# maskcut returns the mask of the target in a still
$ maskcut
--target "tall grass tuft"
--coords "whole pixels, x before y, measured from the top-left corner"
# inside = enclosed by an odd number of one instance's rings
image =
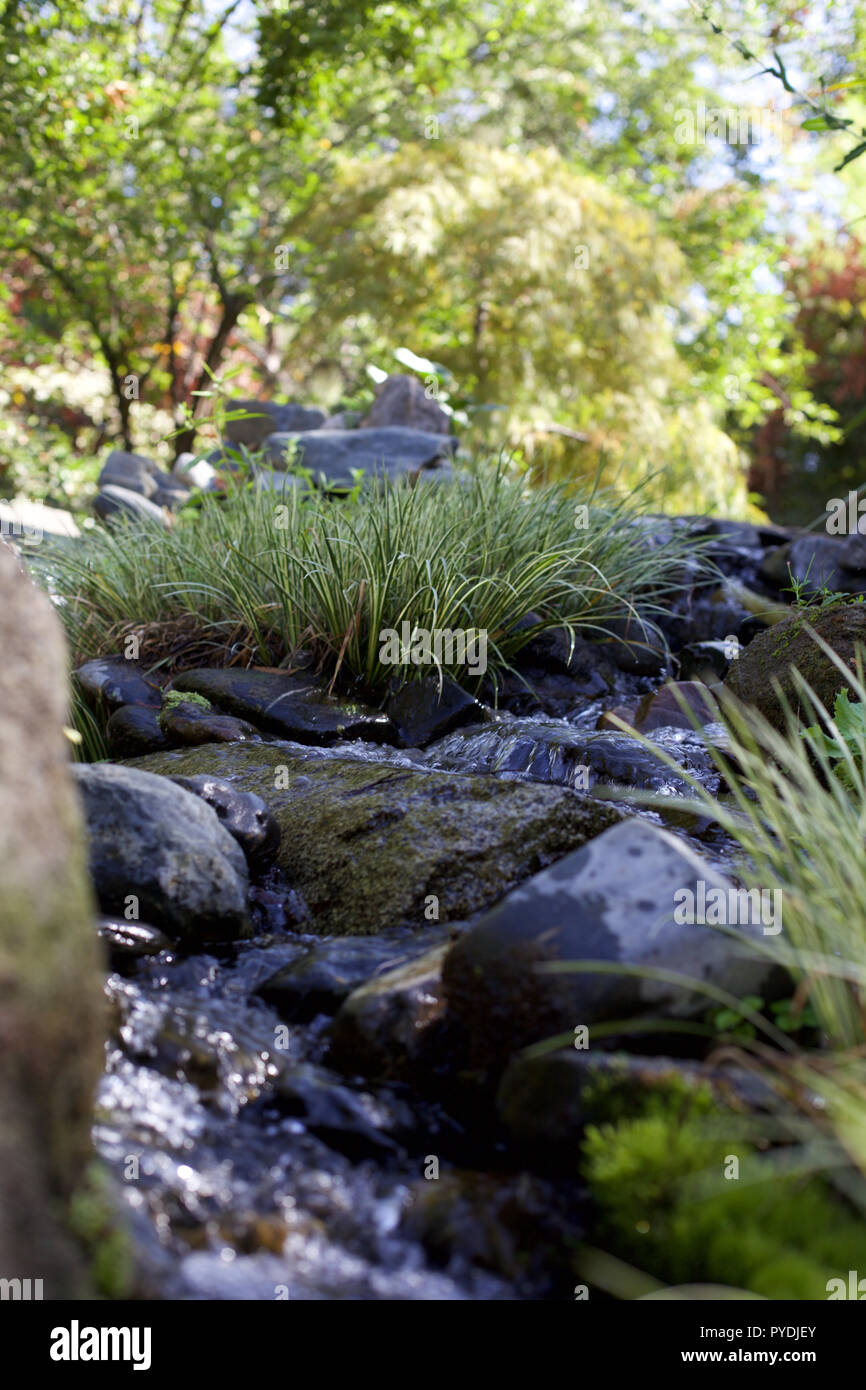
[[[555,485],[532,490],[490,466],[458,482],[391,483],[357,490],[335,502],[301,485],[276,493],[235,485],[226,498],[206,494],[197,514],[182,517],[172,530],[137,520],[96,529],[64,552],[42,551],[34,569],[65,600],[59,607],[77,660],[118,648],[120,634],[131,629],[185,629],[187,637],[243,664],[274,665],[303,646],[317,648],[325,663],[375,693],[393,676],[417,674],[408,661],[398,668],[379,662],[380,634],[383,628],[485,629],[493,673],[507,666],[534,632],[565,624],[603,632],[607,623],[632,611],[637,596],[644,614],[660,611],[664,598],[678,588],[699,544],[683,528],[652,538],[636,506],[600,492],[587,494],[580,513],[577,500]],[[538,618],[531,629],[518,624],[530,611]],[[454,666],[449,672],[459,679],[466,671]]]

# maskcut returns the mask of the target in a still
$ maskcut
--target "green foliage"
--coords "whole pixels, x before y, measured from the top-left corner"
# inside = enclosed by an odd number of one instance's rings
[[[583,1146],[583,1174],[599,1206],[608,1248],[671,1284],[713,1282],[747,1289],[766,1298],[824,1300],[828,1281],[866,1263],[866,1226],[853,1222],[849,1209],[829,1192],[822,1179],[785,1170],[784,1164],[759,1155],[743,1135],[735,1117],[686,1118],[654,1114],[587,1129]],[[739,1157],[739,1178],[724,1178],[725,1165],[731,1155]]]
[[[490,670],[501,670],[536,631],[570,622],[603,632],[605,623],[629,610],[634,595],[652,612],[679,583],[682,561],[695,545],[680,535],[648,547],[645,528],[634,526],[635,508],[587,491],[588,526],[578,526],[574,499],[553,485],[531,490],[504,477],[499,467],[481,467],[461,481],[358,488],[338,505],[303,487],[287,488],[285,496],[243,485],[225,499],[207,494],[197,515],[180,521],[173,530],[138,522],[93,529],[72,549],[41,548],[33,569],[67,598],[60,611],[77,659],[115,649],[124,626],[171,632],[173,623],[186,623],[218,645],[245,640],[251,663],[270,664],[305,645],[316,647],[327,664],[376,691],[396,675],[418,675],[408,659],[396,667],[380,663],[381,629],[401,630],[403,620],[422,629],[486,629]],[[531,610],[540,616],[537,629],[520,629],[517,621]]]
[[[852,761],[863,780],[863,757],[866,750],[866,706],[859,702],[851,704],[847,688],[842,688],[835,697],[833,716],[834,734],[829,736],[819,724],[812,725],[802,730],[802,736],[813,749],[819,750],[830,763],[836,776],[851,790],[855,790],[854,774],[851,766]]]

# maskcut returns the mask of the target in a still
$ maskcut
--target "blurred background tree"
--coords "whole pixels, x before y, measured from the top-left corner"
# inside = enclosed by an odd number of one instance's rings
[[[846,203],[817,148],[841,162],[856,136],[817,128],[815,113],[741,52],[784,54],[783,75],[857,127],[856,63],[863,44],[861,4],[733,3],[718,33],[690,0],[543,0],[398,4],[184,0],[7,0],[0,13],[0,125],[4,178],[0,249],[0,349],[3,359],[0,488],[69,500],[94,477],[94,455],[110,439],[153,453],[208,377],[231,359],[240,392],[363,405],[371,393],[367,369],[432,358],[450,369],[463,403],[503,408],[470,412],[474,435],[567,477],[594,471],[600,457],[625,486],[658,471],[665,506],[747,511],[749,489],[778,498],[787,478],[807,479],[815,457],[856,468],[856,446],[841,430],[856,404],[828,385],[825,342],[803,296],[804,256],[816,286],[838,252],[863,264]],[[193,444],[190,431],[159,447],[164,457]]]

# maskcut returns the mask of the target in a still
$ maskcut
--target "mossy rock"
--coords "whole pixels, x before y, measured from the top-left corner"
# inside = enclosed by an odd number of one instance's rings
[[[812,711],[802,708],[802,701],[794,681],[793,671],[798,670],[827,708],[832,709],[836,693],[847,684],[845,677],[810,633],[810,629],[821,638],[851,670],[855,671],[857,647],[866,649],[866,605],[842,602],[820,610],[798,612],[757,636],[733,663],[724,683],[726,691],[757,710],[777,729],[785,729],[784,705],[774,681],[794,712],[812,723]]]
[[[475,774],[452,774],[299,752],[293,744],[222,744],[155,754],[134,760],[130,765],[174,777],[209,773],[263,798],[281,826],[280,866],[302,893],[313,915],[313,929],[326,934],[365,935],[400,926],[423,927],[430,916],[430,898],[436,897],[439,922],[463,920],[492,905],[517,884],[620,820],[615,809],[558,787],[504,781]]]

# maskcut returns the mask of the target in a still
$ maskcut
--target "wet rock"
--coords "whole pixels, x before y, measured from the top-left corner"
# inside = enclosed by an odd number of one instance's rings
[[[435,1030],[444,1013],[441,976],[442,964],[451,943],[445,943],[406,964],[366,982],[346,999],[333,1021],[329,1060],[346,1072],[381,1077],[408,1075],[426,1060],[429,1064],[435,1053]]]
[[[334,1014],[351,994],[375,975],[382,974],[429,950],[431,937],[436,935],[436,928],[425,928],[413,939],[403,934],[383,933],[373,937],[348,937],[323,940],[309,947],[296,959],[283,966],[258,986],[255,992],[268,1003],[288,1022],[306,1022],[320,1014]]]
[[[412,428],[436,434],[447,435],[451,433],[451,419],[437,402],[429,397],[422,382],[416,376],[405,374],[391,374],[377,387],[375,399],[368,413],[359,423],[360,430],[396,426]]]
[[[342,431],[322,429],[303,433],[272,433],[263,443],[264,456],[276,468],[286,467],[287,450],[293,449],[293,462],[311,471],[319,484],[327,488],[345,489],[353,486],[355,469],[374,476],[414,478],[422,469],[435,468],[452,457],[458,443],[454,436],[398,427]]]
[[[147,923],[109,918],[101,918],[97,925],[98,936],[106,944],[112,968],[122,970],[141,958],[152,956],[170,948],[171,942],[163,932]]]
[[[429,676],[421,680],[405,682],[387,701],[385,711],[395,728],[400,747],[423,747],[461,726],[478,722],[484,718],[484,706],[449,677],[444,677],[441,687],[437,676]]]
[[[76,766],[73,771],[83,805],[88,835],[91,878],[104,913],[124,915],[130,895],[135,896],[140,917],[165,930],[174,939],[201,941],[235,938],[244,931],[247,881],[247,867],[242,850],[204,801],[167,780],[133,768],[103,763]]]
[[[636,727],[640,732],[647,733],[663,727],[694,729],[695,723],[702,724],[718,722],[718,711],[706,686],[696,681],[681,681],[666,684],[656,691],[648,694],[639,704],[636,714]]]
[[[639,675],[657,675],[666,670],[669,660],[669,653],[666,641],[654,623],[635,614],[630,614],[624,617],[607,619],[605,626],[609,635],[594,639],[602,654],[612,660],[621,671]]]
[[[163,679],[159,674],[152,672],[141,662],[112,657],[94,659],[85,663],[74,672],[75,680],[91,704],[115,710],[125,705],[149,706],[157,709],[161,706]]]
[[[518,716],[544,715],[556,718],[568,718],[581,711],[591,702],[608,694],[611,689],[601,670],[591,671],[583,675],[571,675],[543,670],[527,665],[515,670],[499,673],[496,681],[487,678],[481,688],[481,699],[499,709]]]
[[[176,701],[164,707],[159,716],[159,727],[174,743],[195,746],[210,743],[231,742],[260,739],[259,731],[247,721],[223,714],[192,701]]]
[[[685,781],[678,778],[648,749],[626,733],[612,729],[596,732],[533,719],[491,720],[481,727],[457,731],[429,748],[426,756],[431,765],[444,769],[502,774],[515,773],[540,781],[589,791],[599,783],[631,786],[653,791],[688,790]],[[697,735],[677,742],[666,741],[665,748],[689,770],[712,782],[713,762]]]
[[[399,1148],[389,1131],[414,1127],[411,1112],[405,1104],[386,1105],[366,1092],[357,1092],[339,1084],[327,1070],[306,1062],[281,1071],[275,1083],[275,1099],[281,1110],[302,1120],[304,1126],[340,1152],[356,1158],[393,1153]]]
[[[504,1072],[497,1095],[497,1111],[510,1135],[522,1144],[539,1145],[548,1156],[553,1148],[561,1148],[571,1159],[586,1123],[611,1122],[645,1112],[655,1091],[664,1099],[702,1093],[736,1109],[761,1109],[772,1104],[772,1089],[752,1072],[731,1067],[715,1068],[701,1063],[665,1057],[635,1056],[622,1052],[607,1053],[570,1048],[540,1056],[526,1055],[515,1058]]]
[[[845,683],[843,675],[810,634],[810,629],[822,638],[851,671],[855,670],[855,648],[866,646],[866,604],[842,603],[824,609],[795,613],[757,636],[733,663],[724,684],[725,690],[745,703],[753,706],[779,730],[785,727],[783,704],[772,685],[775,679],[795,714],[801,713],[801,702],[791,673],[797,669],[827,708],[832,710],[835,696]],[[812,723],[812,714],[806,708],[802,713]]]
[[[93,903],[88,881],[81,815],[69,773],[69,744],[62,731],[68,719],[67,654],[60,622],[49,599],[25,576],[14,549],[0,540],[0,855],[3,867],[0,955],[0,1278],[43,1278],[45,1299],[75,1300],[93,1297],[86,1258],[72,1241],[62,1216],[91,1159],[92,1096],[102,1067],[104,1019],[100,950],[92,927]]]
[[[157,708],[140,705],[124,705],[113,713],[107,721],[105,731],[110,751],[117,758],[128,758],[141,756],[150,752],[157,752],[174,746],[173,741],[167,737],[160,725]]]
[[[113,485],[105,485],[98,493],[93,504],[94,511],[99,518],[106,520],[119,517],[123,517],[156,523],[165,528],[168,524],[163,509],[146,497],[121,486]]]
[[[199,775],[190,777],[173,777],[173,782],[200,797],[212,808],[223,826],[241,846],[251,868],[261,870],[271,863],[277,854],[280,842],[280,826],[262,798],[251,793],[239,791],[228,783],[212,776]]]
[[[338,699],[327,695],[325,687],[308,676],[290,675],[280,671],[261,671],[202,669],[184,672],[171,683],[174,690],[195,692],[236,715],[247,718],[260,727],[299,742],[325,746],[343,739],[363,739],[378,743],[394,742],[395,732],[387,715],[362,704]]]
[[[727,891],[730,885],[679,840],[643,820],[623,822],[519,887],[459,939],[446,955],[442,981],[449,1010],[464,1027],[472,1060],[482,1065],[501,1066],[514,1051],[533,1042],[612,1018],[627,1020],[643,1016],[700,1017],[708,1008],[707,996],[687,984],[615,972],[550,973],[545,967],[574,960],[672,971],[685,980],[711,983],[738,997],[753,994],[772,999],[779,983],[771,961],[712,926],[676,922],[675,913],[683,890],[698,894],[698,884]],[[765,945],[768,939],[759,925],[738,927],[744,939]]]
[[[158,468],[155,462],[143,455],[117,450],[110,453],[98,477],[97,486],[103,488],[110,484],[148,498],[152,498],[158,487],[156,476]]]
[[[618,812],[560,788],[394,766],[272,743],[224,745],[152,755],[137,762],[136,766],[171,776],[209,773],[264,798],[280,824],[283,836],[277,862],[305,898],[313,917],[313,929],[320,934],[366,935],[397,927],[423,927],[426,922],[463,920],[495,901],[523,878],[618,820]]]
[[[232,444],[242,444],[251,449],[258,449],[269,435],[277,431],[306,431],[319,429],[326,419],[325,412],[317,408],[290,403],[279,404],[248,399],[234,399],[226,403],[230,412],[244,412],[251,418],[227,420],[225,424],[224,435]]]

